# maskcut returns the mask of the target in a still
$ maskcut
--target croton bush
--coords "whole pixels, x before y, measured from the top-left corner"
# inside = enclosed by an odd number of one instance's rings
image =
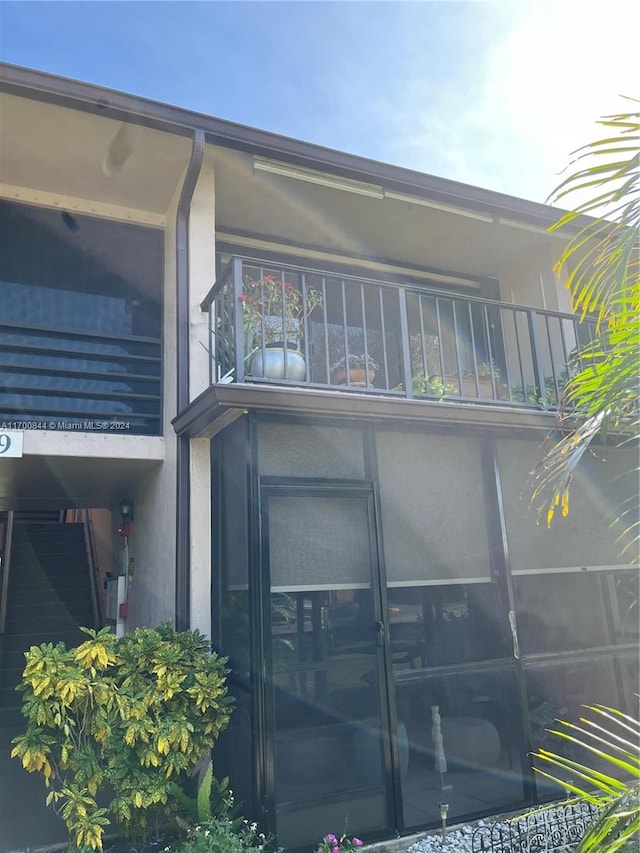
[[[211,652],[208,640],[197,631],[175,632],[168,623],[155,628],[139,628],[119,639],[107,628],[97,631],[83,629],[89,638],[76,648],[67,649],[63,643],[34,646],[28,651],[20,689],[23,693],[23,713],[27,722],[26,733],[14,739],[13,754],[27,771],[40,773],[49,791],[47,799],[64,821],[75,846],[101,850],[104,829],[112,823],[129,838],[146,837],[180,809],[177,792],[201,759],[207,755],[229,720],[231,700],[226,690],[226,660]]]

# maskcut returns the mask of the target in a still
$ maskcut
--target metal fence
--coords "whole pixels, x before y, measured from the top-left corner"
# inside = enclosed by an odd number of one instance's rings
[[[511,821],[500,821],[484,826],[479,826],[474,832],[472,838],[472,853],[570,853],[582,837],[598,810],[595,806],[587,803],[569,803],[547,811],[533,811]]]

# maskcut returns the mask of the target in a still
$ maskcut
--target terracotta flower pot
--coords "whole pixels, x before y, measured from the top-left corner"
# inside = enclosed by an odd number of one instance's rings
[[[363,368],[350,367],[348,370],[348,383],[347,380],[347,371],[343,369],[335,371],[332,375],[333,384],[348,384],[354,387],[364,387],[371,386],[375,378],[375,371],[371,370],[368,371]]]

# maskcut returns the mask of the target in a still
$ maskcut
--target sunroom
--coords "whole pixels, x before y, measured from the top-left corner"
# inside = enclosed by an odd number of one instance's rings
[[[620,549],[613,517],[624,491],[636,488],[623,477],[631,461],[623,451],[598,450],[575,482],[573,513],[550,531],[537,526],[523,496],[529,472],[538,457],[541,434],[532,430],[375,417],[312,417],[245,409],[212,439],[212,618],[214,645],[230,658],[230,683],[238,706],[216,757],[218,772],[229,773],[237,800],[290,851],[307,849],[328,830],[345,829],[371,841],[435,826],[440,820],[439,804],[446,801],[451,822],[502,812],[563,794],[533,778],[530,750],[547,743],[546,727],[559,715],[577,715],[582,703],[599,701],[629,709],[638,679],[638,576]]]

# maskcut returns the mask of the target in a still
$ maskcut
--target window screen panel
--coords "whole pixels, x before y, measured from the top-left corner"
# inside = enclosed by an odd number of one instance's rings
[[[272,591],[315,590],[333,588],[361,588],[370,585],[371,571],[371,549],[369,536],[368,503],[363,499],[312,497],[272,497],[269,502],[269,550]]]
[[[260,472],[264,475],[321,477],[328,478],[360,478],[364,476],[362,432],[358,429],[321,426],[287,424],[275,422],[261,422],[258,430]]]
[[[485,515],[480,445],[472,439],[414,433],[378,432],[377,448],[386,570],[389,586],[486,579],[490,578],[490,561]]]
[[[628,564],[636,550],[623,555],[624,540],[617,541],[626,525],[615,521],[624,500],[630,500],[631,514],[637,516],[638,484],[637,477],[637,456],[633,452],[616,449],[600,448],[583,456],[575,471],[570,493],[570,510],[567,518],[556,512],[551,528],[547,527],[543,518],[538,525],[535,508],[529,509],[530,475],[542,457],[543,451],[537,443],[521,440],[507,440],[498,442],[498,450],[507,536],[512,571],[525,572],[557,568],[574,568]]]

